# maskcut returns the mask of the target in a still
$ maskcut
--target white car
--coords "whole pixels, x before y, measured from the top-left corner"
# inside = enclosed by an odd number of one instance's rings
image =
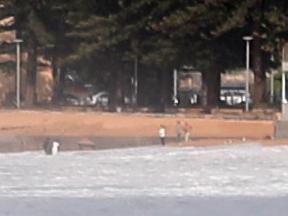
[[[105,91],[103,91],[90,95],[87,99],[87,103],[88,105],[99,106],[108,106],[109,102],[109,93]]]
[[[220,100],[226,104],[227,105],[231,106],[243,103],[246,101],[245,89],[244,91],[242,88],[224,88],[226,89],[221,89],[220,94]]]

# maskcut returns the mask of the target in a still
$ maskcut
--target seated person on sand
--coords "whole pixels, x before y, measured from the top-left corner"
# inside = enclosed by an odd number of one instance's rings
[[[60,143],[58,141],[54,140],[50,139],[52,138],[48,138],[44,140],[43,146],[44,152],[48,155],[56,155],[59,151]]]

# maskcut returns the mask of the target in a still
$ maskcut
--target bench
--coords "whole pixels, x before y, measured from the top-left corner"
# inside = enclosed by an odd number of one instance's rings
[[[87,139],[82,139],[78,144],[80,150],[87,149],[91,149],[95,150],[96,149],[96,145],[91,140]]]

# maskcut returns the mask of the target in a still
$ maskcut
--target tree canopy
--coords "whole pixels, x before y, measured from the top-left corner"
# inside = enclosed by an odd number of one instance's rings
[[[54,69],[65,71],[75,69],[82,76],[93,81],[97,85],[108,85],[111,92],[115,97],[114,103],[120,103],[125,94],[127,83],[133,72],[133,66],[136,58],[141,68],[141,79],[148,81],[152,75],[159,85],[159,94],[155,101],[168,101],[171,95],[172,69],[186,65],[190,65],[203,72],[203,80],[207,98],[206,105],[217,106],[219,98],[220,82],[220,74],[229,69],[243,67],[245,55],[245,44],[241,37],[248,35],[253,36],[252,49],[252,66],[255,77],[254,102],[257,106],[265,102],[266,87],[266,78],[265,74],[275,63],[271,64],[271,54],[276,60],[276,67],[280,62],[282,45],[287,39],[288,28],[287,1],[283,0],[276,1],[268,0],[165,0],[161,1],[153,0],[101,0],[97,1],[85,0],[58,1],[46,0],[29,1],[13,0],[1,0],[0,18],[13,16],[15,21],[12,25],[4,27],[0,30],[15,29],[18,36],[24,39],[28,55],[27,71],[29,77],[27,81],[31,87],[26,94],[27,99],[32,105],[35,100],[36,65],[39,50],[45,55],[52,60]]]

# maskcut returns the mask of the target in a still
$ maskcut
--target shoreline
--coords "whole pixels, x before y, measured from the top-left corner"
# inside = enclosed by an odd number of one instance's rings
[[[60,151],[79,151],[83,150],[88,151],[110,149],[133,148],[137,147],[156,146],[161,146],[159,137],[95,137],[85,138],[77,136],[48,136],[53,140],[57,140],[60,144]],[[206,137],[198,138],[191,138],[188,143],[183,142],[179,143],[176,141],[176,137],[168,137],[166,141],[166,147],[175,147],[179,148],[186,147],[202,147],[225,146],[241,145],[258,144],[262,146],[288,145],[288,139],[250,139],[226,138],[204,138]],[[43,151],[43,144],[45,139],[49,137],[45,136],[18,136],[0,136],[0,153],[32,151]]]

